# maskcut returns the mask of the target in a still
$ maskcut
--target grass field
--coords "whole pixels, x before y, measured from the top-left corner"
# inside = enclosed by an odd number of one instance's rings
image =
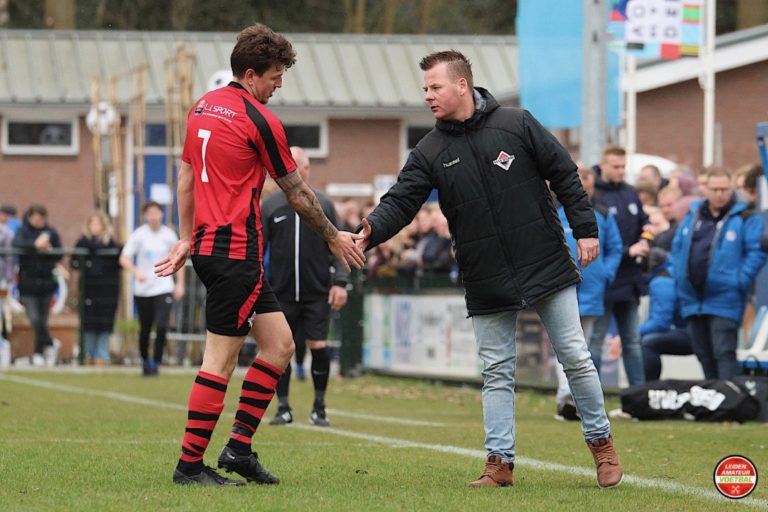
[[[261,426],[254,444],[266,466],[282,478],[280,486],[218,489],[175,486],[170,482],[185,421],[185,404],[193,374],[165,374],[156,380],[141,379],[136,372],[17,372],[0,373],[0,512],[18,511],[303,510],[311,511],[446,510],[576,510],[607,511],[664,510],[718,511],[768,508],[768,486],[761,481],[749,499],[733,502],[717,495],[712,483],[713,466],[724,456],[735,453],[749,457],[761,471],[768,469],[768,427],[754,423],[740,426],[681,422],[642,423],[613,419],[613,431],[627,477],[619,489],[601,490],[596,487],[591,457],[582,440],[578,424],[553,421],[553,396],[520,391],[517,402],[518,460],[513,488],[472,490],[465,483],[479,476],[483,463],[482,413],[478,390],[435,386],[408,380],[368,377],[331,383],[328,399],[332,429],[321,429],[307,425],[311,399],[310,383],[294,383],[291,396],[297,424],[290,428]],[[205,460],[212,465],[227,436],[242,377],[239,373],[231,382],[225,411]],[[609,408],[619,407],[616,399],[609,399]],[[274,402],[266,416],[274,414]]]

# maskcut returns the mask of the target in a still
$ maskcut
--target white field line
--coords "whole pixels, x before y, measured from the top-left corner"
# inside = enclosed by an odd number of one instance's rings
[[[16,439],[0,439],[0,445],[7,444],[15,444],[29,442],[40,444],[66,444],[111,445],[162,445],[167,444],[180,445],[183,439],[149,440],[133,439],[117,440],[85,438],[46,438],[42,439],[28,438]],[[379,445],[378,443],[370,442],[353,443],[353,444],[341,442],[304,442],[300,446],[321,447],[364,447],[366,448]],[[296,447],[296,442],[264,441],[259,441],[259,446],[287,446]]]
[[[399,448],[424,449],[437,452],[476,458],[483,458],[487,455],[485,451],[454,446],[416,442],[403,439],[368,434],[332,428],[320,428],[308,425],[294,424],[289,428],[312,431],[318,433],[326,433]],[[728,500],[715,491],[664,480],[625,475],[623,481],[639,487],[656,489],[672,493],[692,496],[721,503],[725,506],[745,505],[764,509],[768,508],[768,500],[749,498],[738,500]],[[120,401],[161,408],[187,411],[187,406],[180,404],[147,399],[120,393],[93,390],[22,377],[0,374],[0,380],[4,380],[69,393],[102,397]],[[594,477],[594,469],[553,463],[525,457],[516,457],[516,464],[544,471],[563,473],[577,476]]]
[[[327,412],[336,416],[346,417],[356,419],[375,421],[385,423],[389,423],[413,426],[436,427],[443,427],[448,426],[444,423],[419,420],[386,416],[382,416],[332,409],[327,409]]]
[[[387,423],[398,424],[409,426],[426,427],[447,427],[445,423],[375,415],[335,409],[328,409],[328,412],[336,416]],[[92,396],[100,396],[108,398],[114,398],[110,392],[91,390],[84,388],[73,388],[83,392],[89,391]],[[139,397],[132,397],[129,401],[141,405],[156,405],[161,406],[153,400],[143,399]],[[98,370],[93,370],[90,368],[84,368],[82,372],[75,368],[68,369],[66,373],[77,374],[98,374]],[[30,383],[33,380],[37,383],[42,383],[46,382],[35,379],[31,379],[7,375],[5,380],[21,379],[16,382]],[[50,389],[59,389],[63,391],[73,391],[65,385],[53,384],[50,386],[41,385],[40,387],[46,387]],[[187,410],[185,406],[178,410]],[[137,373],[132,368],[130,373]],[[131,395],[121,395],[128,398]],[[33,373],[33,371],[29,371],[27,374]],[[121,373],[129,373],[122,370]],[[183,371],[179,371],[176,373],[183,373]],[[191,374],[191,372],[185,372]]]

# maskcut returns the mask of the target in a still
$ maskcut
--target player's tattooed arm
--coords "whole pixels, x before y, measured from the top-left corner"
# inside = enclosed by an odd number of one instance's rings
[[[284,192],[289,203],[305,222],[327,242],[336,237],[338,231],[325,214],[320,203],[314,193],[302,179],[298,172],[294,172],[277,179],[276,182]]]
[[[325,214],[320,203],[314,193],[304,182],[297,171],[275,180],[285,194],[289,203],[305,222],[312,229],[327,242],[330,250],[349,273],[351,265],[359,269],[363,266],[365,259],[362,249],[357,245],[357,241],[363,238],[364,235],[338,231]]]

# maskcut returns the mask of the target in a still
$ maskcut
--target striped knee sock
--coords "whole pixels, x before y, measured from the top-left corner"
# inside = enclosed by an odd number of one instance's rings
[[[275,392],[275,388],[279,379],[283,372],[260,359],[255,359],[244,378],[241,395],[231,435],[227,446],[240,455],[246,455],[251,453],[251,439],[257,428]]]
[[[228,380],[221,377],[200,371],[195,380],[189,397],[188,414],[188,420],[182,444],[182,452],[177,467],[186,474],[197,474],[203,467],[203,457],[220,414],[224,406],[224,401]]]

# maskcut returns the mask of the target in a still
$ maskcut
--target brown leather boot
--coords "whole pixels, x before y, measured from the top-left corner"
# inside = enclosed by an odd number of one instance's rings
[[[480,478],[470,483],[469,487],[477,488],[484,487],[500,487],[513,485],[513,474],[514,464],[510,463],[503,463],[501,457],[497,455],[491,455],[487,459],[483,473]]]
[[[591,441],[587,443],[590,450],[593,456],[597,471],[597,483],[599,488],[609,488],[618,486],[621,482],[623,477],[623,471],[617,454],[615,450],[612,437],[608,437]]]

